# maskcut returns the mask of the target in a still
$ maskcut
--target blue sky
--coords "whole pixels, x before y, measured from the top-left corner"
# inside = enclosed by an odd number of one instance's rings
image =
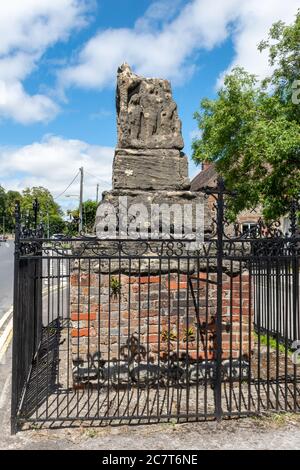
[[[186,155],[191,156],[191,140],[198,133],[193,114],[203,97],[214,97],[225,73],[238,63],[262,78],[269,72],[267,57],[257,52],[256,46],[261,39],[265,38],[272,23],[280,19],[291,23],[299,5],[298,0],[214,0],[85,0],[11,0],[0,4],[0,184],[7,188],[22,190],[27,186],[38,185],[47,186],[56,197],[63,191],[82,165],[86,169],[85,198],[94,197],[98,181],[102,190],[110,188],[112,158],[116,139],[115,104],[115,84],[117,67],[124,61],[128,62],[136,73],[170,79],[182,122]],[[62,197],[57,200],[65,206],[75,204],[75,199]],[[78,192],[78,180],[67,193],[73,194]],[[199,170],[190,162],[190,176]]]

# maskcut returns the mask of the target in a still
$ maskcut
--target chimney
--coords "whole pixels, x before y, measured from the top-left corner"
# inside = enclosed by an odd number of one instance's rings
[[[213,164],[212,162],[202,162],[202,171],[206,171],[207,170],[214,165]]]

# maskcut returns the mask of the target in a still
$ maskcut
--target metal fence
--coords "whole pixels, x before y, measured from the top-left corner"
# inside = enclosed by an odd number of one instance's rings
[[[294,342],[300,338],[299,323],[299,241],[294,223],[286,237],[271,226],[248,234],[224,233],[224,190],[220,185],[216,191],[208,191],[216,201],[216,230],[195,248],[192,240],[101,240],[91,237],[66,238],[62,240],[47,240],[38,226],[24,230],[17,211],[15,270],[12,411],[12,432],[27,423],[59,425],[97,424],[130,422],[139,423],[175,420],[186,421],[258,414],[267,411],[300,411],[300,367],[297,363],[298,352],[291,349]]]
[[[264,266],[260,266],[258,270],[253,270],[253,275],[255,290],[254,294],[256,297],[255,326],[259,331],[267,333],[279,342],[291,346],[295,340],[300,338],[300,325],[299,306],[298,301],[300,288],[299,281],[299,262],[295,259],[292,260],[287,257],[279,259],[274,258],[274,263],[269,262]]]

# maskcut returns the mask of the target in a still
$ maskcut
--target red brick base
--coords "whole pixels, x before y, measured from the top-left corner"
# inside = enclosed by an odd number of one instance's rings
[[[151,276],[138,276],[99,274],[73,273],[71,277],[71,288],[72,354],[73,360],[85,360],[99,352],[103,361],[127,360],[132,341],[139,345],[139,353],[148,361],[155,362],[158,356],[162,359],[173,358],[181,360],[187,357],[191,360],[213,360],[216,356],[217,339],[216,332],[216,315],[217,297],[216,274],[201,272],[188,278],[186,274],[173,273]],[[251,331],[252,325],[251,296],[248,271],[233,277],[223,274],[222,302],[222,359],[239,358],[247,359],[251,353],[252,345]]]

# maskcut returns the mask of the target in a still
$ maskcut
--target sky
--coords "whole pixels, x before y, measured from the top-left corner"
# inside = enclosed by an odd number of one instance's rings
[[[7,189],[21,190],[33,186],[45,186],[52,192],[58,203],[67,208],[76,206],[79,192],[78,168],[84,166],[84,198],[95,199],[97,183],[101,191],[111,189],[112,162],[116,140],[115,88],[117,67],[124,62],[129,63],[135,73],[149,77],[167,78],[171,81],[174,96],[183,125],[184,149],[189,158],[189,171],[191,179],[199,170],[191,160],[191,142],[199,134],[193,115],[204,97],[214,98],[226,72],[239,64],[262,79],[270,72],[267,54],[257,52],[257,43],[266,38],[270,26],[276,21],[293,22],[300,0],[177,0],[12,0],[8,2],[1,0],[0,5],[0,184]],[[69,184],[75,178],[74,183],[66,190]]]

